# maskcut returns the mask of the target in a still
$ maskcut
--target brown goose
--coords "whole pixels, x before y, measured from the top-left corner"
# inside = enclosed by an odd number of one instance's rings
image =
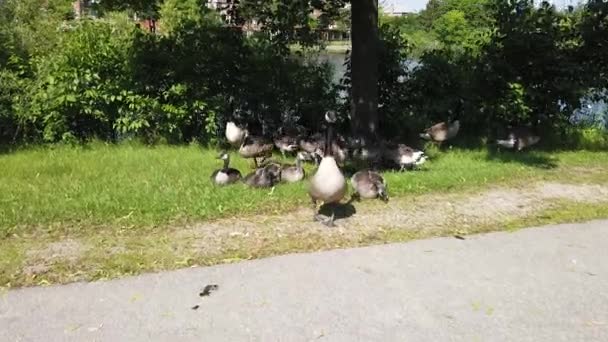
[[[223,168],[214,171],[211,176],[211,180],[218,185],[225,185],[234,183],[240,180],[242,176],[239,170],[229,167],[230,157],[228,153],[222,152],[218,158],[223,160],[224,162]]]
[[[504,147],[511,149],[515,149],[519,151],[536,144],[540,141],[540,136],[534,134],[530,128],[526,127],[517,127],[512,129],[508,136],[506,140],[497,140],[497,144]]]
[[[340,202],[346,193],[346,183],[345,178],[333,156],[331,147],[332,137],[332,126],[336,121],[335,113],[331,112],[327,112],[325,117],[328,124],[327,133],[327,137],[325,141],[324,155],[314,175],[311,177],[308,192],[313,204],[315,213],[314,220],[323,222],[326,226],[333,226],[335,216],[335,212],[328,218],[324,218],[319,214],[317,214],[317,202],[320,201],[326,204]]]
[[[379,198],[388,203],[389,198],[387,191],[386,182],[380,174],[374,171],[368,170],[363,170],[354,174],[351,178],[351,184],[354,190],[352,199],[358,199],[362,198],[367,199],[372,199]]]
[[[428,128],[422,133],[421,132],[420,137],[426,140],[430,140],[436,142],[440,144],[450,139],[454,138],[457,134],[459,130],[460,126],[460,120],[456,120],[450,123],[444,122],[438,123]]]
[[[256,168],[258,168],[257,158],[271,156],[274,145],[271,140],[261,136],[246,135],[241,145],[239,150],[239,154],[244,158],[253,158],[254,162]]]
[[[396,164],[400,166],[400,171],[403,171],[407,169],[412,169],[417,166],[421,165],[428,159],[424,152],[412,148],[404,144],[398,144],[396,145],[387,145],[383,152],[384,159],[392,163]]]

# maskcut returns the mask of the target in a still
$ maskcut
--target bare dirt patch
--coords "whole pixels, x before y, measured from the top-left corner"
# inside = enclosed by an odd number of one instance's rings
[[[520,188],[494,188],[472,194],[433,194],[422,196],[391,199],[389,203],[377,201],[364,201],[338,207],[336,227],[331,228],[312,222],[313,212],[311,208],[303,208],[279,215],[262,215],[229,218],[185,227],[175,227],[163,233],[170,241],[176,255],[191,257],[195,260],[211,260],[228,261],[232,258],[250,258],[293,251],[306,251],[367,244],[371,241],[381,242],[385,238],[383,234],[396,231],[417,236],[431,236],[447,232],[466,233],[468,228],[503,223],[515,219],[527,217],[552,206],[558,200],[567,200],[583,203],[608,203],[608,185],[567,184],[546,182],[533,184]],[[94,246],[74,239],[67,239],[53,242],[27,252],[22,274],[30,276],[49,272],[55,262],[76,263]],[[102,254],[112,258],[116,251],[109,249]]]
[[[557,183],[542,183],[536,186],[538,195],[543,198],[550,199],[566,199],[578,202],[583,202],[594,203],[608,201],[608,187],[600,185],[593,185],[587,184],[577,185]]]
[[[351,209],[339,209],[347,214],[338,212],[335,228],[327,228],[317,223],[312,222],[313,213],[311,209],[302,209],[282,215],[258,216],[220,220],[211,224],[201,224],[185,229],[181,229],[177,234],[186,234],[194,241],[189,247],[209,255],[227,249],[242,248],[255,250],[287,238],[304,241],[314,239],[317,243],[330,245],[338,240],[341,245],[351,245],[371,235],[388,230],[397,230],[414,233],[424,232],[428,235],[450,229],[457,231],[462,228],[506,222],[513,219],[522,218],[551,207],[555,200],[569,200],[577,202],[608,202],[608,186],[598,185],[580,185],[556,183],[540,183],[521,188],[495,188],[472,195],[454,194],[421,196],[414,198],[393,199],[387,204],[377,201],[354,202]]]
[[[73,239],[64,240],[52,242],[39,249],[32,249],[27,251],[24,269],[23,273],[30,276],[42,274],[48,272],[52,265],[57,262],[64,262],[75,263],[90,248],[81,242]]]
[[[27,258],[37,259],[52,260],[60,258],[64,260],[73,261],[80,257],[82,253],[86,251],[89,248],[80,242],[72,239],[68,239],[64,240],[48,243],[43,249],[31,250],[27,252]]]

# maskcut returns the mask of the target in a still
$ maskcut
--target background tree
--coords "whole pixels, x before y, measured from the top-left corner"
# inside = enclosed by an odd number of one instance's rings
[[[368,141],[373,140],[376,136],[378,128],[378,46],[378,5],[377,0],[363,0],[351,2],[352,23],[351,34],[352,45],[351,60],[351,79],[352,85],[351,92],[351,128],[354,136],[362,138]]]

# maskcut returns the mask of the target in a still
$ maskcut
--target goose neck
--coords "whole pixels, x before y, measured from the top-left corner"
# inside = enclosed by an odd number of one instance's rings
[[[324,156],[333,156],[332,149],[333,130],[333,126],[332,123],[328,123],[328,127],[327,127],[325,143],[324,150]]]

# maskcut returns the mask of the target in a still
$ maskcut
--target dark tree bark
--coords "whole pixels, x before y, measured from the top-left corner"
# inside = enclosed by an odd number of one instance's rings
[[[353,135],[369,141],[375,138],[378,125],[377,109],[378,105],[378,60],[377,56],[378,44],[378,0],[351,0],[351,14],[352,18],[351,35],[352,42],[351,63],[352,96],[351,109],[351,126]]]

